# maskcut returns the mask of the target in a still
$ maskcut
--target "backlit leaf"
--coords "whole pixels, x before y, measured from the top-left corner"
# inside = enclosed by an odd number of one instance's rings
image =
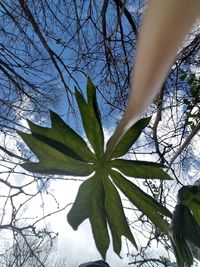
[[[120,189],[127,198],[142,212],[156,225],[160,228],[163,232],[168,233],[168,229],[167,225],[163,219],[161,218],[160,214],[162,214],[166,216],[171,217],[171,215],[170,211],[161,205],[155,200],[147,194],[134,184],[128,180],[119,173],[118,172],[113,170],[111,173],[111,177],[116,186]]]
[[[25,163],[20,166],[29,171],[40,173],[52,174],[71,175],[85,176],[90,175],[93,171],[92,165],[86,163],[82,161],[76,160],[72,158],[61,152],[47,143],[43,142],[39,139],[32,135],[20,132],[17,132],[21,137],[30,148],[37,157],[39,159],[39,163]]]
[[[75,158],[78,159],[77,157],[85,161],[90,161],[94,160],[94,156],[93,154],[89,149],[85,141],[71,128],[55,113],[52,111],[50,111],[51,122],[52,124],[52,128],[47,128],[36,125],[29,121],[28,122],[31,131],[33,135],[37,135],[38,140],[39,138],[45,141],[45,138],[47,138],[49,144],[51,140],[51,144],[54,148],[54,146],[62,152]]]
[[[80,111],[84,128],[88,139],[92,146],[94,150],[97,157],[99,158],[103,156],[104,150],[104,137],[101,124],[99,117],[97,113],[97,104],[96,99],[91,100],[92,95],[91,97],[90,95],[90,103],[87,103],[81,93],[77,90],[76,90],[75,94],[76,98]],[[90,86],[91,90],[93,90],[92,88],[94,87]]]
[[[111,156],[111,158],[115,158],[123,156],[128,152],[131,147],[136,141],[140,135],[142,131],[149,123],[151,118],[149,117],[150,118],[146,118],[142,119],[139,121],[129,129],[119,142],[113,152]]]
[[[110,243],[109,238],[107,227],[106,216],[104,206],[104,190],[101,181],[97,176],[92,176],[94,177],[88,179],[82,183],[80,187],[74,203],[72,207],[67,216],[68,221],[75,231],[78,227],[87,217],[90,221],[91,225],[96,246],[103,258],[105,259],[106,253]]]
[[[126,237],[135,247],[137,247],[136,243],[126,219],[122,205],[120,197],[115,187],[107,176],[103,178],[103,182],[105,193],[105,207],[106,213],[108,220],[109,226],[111,230],[113,242],[113,247],[115,252],[119,255],[121,250],[122,240],[121,241],[122,236]]]
[[[101,116],[98,106],[98,104],[96,96],[96,89],[94,85],[90,79],[88,79],[87,82],[87,90],[88,104],[92,106],[94,110],[96,117],[99,122],[99,125],[103,133],[103,131],[101,123]]]
[[[115,168],[117,169],[125,175],[128,176],[137,178],[150,179],[156,179],[167,180],[171,180],[171,177],[165,172],[161,169],[161,167],[162,165],[155,163],[143,161],[139,161],[120,159],[115,159],[111,161],[110,162],[109,164],[111,168]]]
[[[166,233],[168,233],[168,229],[161,215],[170,217],[171,213],[150,196],[122,176],[119,172],[130,177],[148,179],[172,179],[161,169],[162,165],[150,162],[118,159],[110,160],[110,155],[114,158],[124,156],[137,139],[142,131],[149,122],[149,118],[141,120],[127,132],[118,144],[112,155],[104,153],[104,138],[98,106],[95,87],[89,79],[87,85],[87,102],[77,89],[75,93],[86,135],[93,148],[94,154],[90,151],[85,141],[56,114],[50,110],[52,128],[47,128],[36,125],[29,121],[31,134],[18,132],[22,138],[39,160],[39,162],[29,162],[21,165],[24,169],[34,172],[48,174],[56,174],[78,176],[84,176],[93,175],[81,184],[75,201],[71,209],[68,214],[68,221],[75,231],[82,222],[88,219],[91,225],[95,243],[98,250],[103,258],[105,259],[110,242],[107,224],[109,225],[113,242],[114,251],[119,255],[121,250],[123,236],[130,240],[136,248],[136,243],[131,231],[125,215],[120,196],[116,187],[118,187],[133,204],[142,212],[159,228]]]

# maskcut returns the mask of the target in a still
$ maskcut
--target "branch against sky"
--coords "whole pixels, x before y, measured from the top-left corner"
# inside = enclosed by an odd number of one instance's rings
[[[137,53],[132,82],[128,105],[122,118],[107,148],[108,155],[114,148],[126,131],[140,118],[160,89],[166,78],[178,50],[186,34],[194,23],[196,18],[200,15],[200,4],[198,0],[195,0],[192,5],[189,1],[185,0],[173,1],[174,0],[162,1],[150,0],[145,13],[143,22],[137,47]]]
[[[0,25],[1,29],[0,56],[1,61],[0,80],[0,123],[1,133],[0,138],[1,182],[1,219],[6,219],[5,210],[12,210],[12,222],[19,221],[22,216],[20,212],[29,204],[39,198],[48,195],[56,198],[55,193],[48,185],[56,181],[61,184],[60,189],[65,191],[64,186],[68,187],[71,180],[55,177],[34,176],[19,169],[19,160],[31,159],[32,155],[16,136],[14,129],[28,130],[22,118],[28,118],[41,125],[49,126],[47,107],[59,110],[62,117],[74,126],[74,118],[77,114],[77,107],[72,105],[71,110],[67,98],[63,95],[64,84],[51,58],[18,1],[12,1],[2,0],[0,4]],[[80,85],[83,95],[86,95],[82,85],[85,81],[85,76],[90,76],[98,88],[98,99],[101,104],[102,117],[109,131],[114,127],[111,122],[119,122],[119,116],[125,110],[130,82],[130,74],[135,56],[136,41],[138,37],[139,27],[145,3],[143,0],[128,0],[124,6],[124,1],[98,1],[82,0],[74,1],[59,0],[59,5],[54,1],[30,1],[26,2],[37,25],[48,46],[53,50],[55,59],[71,92],[68,96],[71,103],[73,104],[73,86],[77,81]],[[198,116],[194,117],[193,111],[188,113],[191,103],[195,103],[194,87],[198,93],[199,75],[199,61],[200,33],[197,25],[193,30],[180,50],[161,93],[157,95],[148,111],[148,116],[152,115],[151,123],[143,134],[142,142],[136,142],[134,151],[130,149],[129,157],[135,159],[149,159],[149,154],[157,161],[166,165],[174,155],[182,146],[192,130],[192,122],[196,127],[199,122]],[[199,134],[197,133],[192,141],[176,159],[171,168],[176,179],[173,185],[164,183],[146,182],[139,184],[156,199],[172,208],[174,201],[174,190],[182,184],[192,184],[199,174]],[[135,230],[139,236],[145,237],[147,232],[151,238],[144,244],[140,244],[141,248],[138,254],[134,254],[129,247],[128,254],[136,261],[143,257],[149,259],[148,248],[153,242],[169,246],[168,241],[163,239],[145,218],[139,215],[136,210],[124,203],[126,210],[130,211],[130,223],[137,221],[138,225]],[[59,109],[61,97],[66,106],[65,112],[63,106]],[[2,228],[9,226],[10,221],[2,225]],[[30,224],[30,220],[25,218],[26,226]],[[195,76],[196,86],[192,81],[193,74]],[[16,159],[11,158],[12,153],[16,153]],[[18,207],[19,202],[23,197],[22,206]],[[109,2],[107,8],[103,8],[105,2]],[[36,189],[33,195],[30,186]],[[75,116],[66,116],[72,112]],[[32,217],[31,224],[35,222]]]

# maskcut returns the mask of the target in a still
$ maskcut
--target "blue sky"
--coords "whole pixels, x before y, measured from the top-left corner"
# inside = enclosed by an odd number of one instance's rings
[[[88,261],[100,259],[100,256],[95,247],[90,227],[88,221],[84,222],[76,232],[67,224],[66,216],[70,206],[65,210],[48,218],[43,222],[41,222],[37,225],[41,227],[47,225],[54,230],[59,232],[56,257],[66,257],[69,264],[74,264],[81,263]],[[80,182],[59,180],[53,179],[46,184],[46,188],[42,188],[43,196],[43,203],[40,194],[20,211],[21,221],[23,222],[23,217],[41,217],[45,214],[57,210],[57,204],[60,203],[60,208],[74,201]],[[50,90],[53,90],[57,93],[53,103],[49,103],[42,106],[45,115],[39,121],[38,116],[30,115],[28,111],[22,114],[37,123],[46,126],[50,124],[47,112],[48,107],[61,115],[64,120],[73,128],[78,131],[80,135],[84,137],[83,130],[78,113],[76,119],[73,113],[68,114],[69,108],[66,95],[61,82],[57,80],[52,82]],[[116,125],[116,121],[120,118],[120,112],[113,113],[113,118],[104,117],[108,109],[99,93],[98,98],[103,116],[105,134],[107,139],[112,133]],[[159,134],[160,138],[166,137],[166,142],[170,142],[175,147],[179,141],[176,136],[172,139],[167,139],[165,130],[170,128],[174,122],[170,121],[170,115],[168,111],[164,111],[164,120],[160,123]],[[109,249],[107,261],[114,267],[122,266],[127,266],[128,260],[126,256],[127,249],[125,241],[122,253],[123,261],[111,251],[113,249]],[[12,174],[4,173],[2,177],[17,185],[21,185],[27,182],[29,178],[23,172],[19,167],[15,170],[20,172],[20,174]],[[38,83],[43,79],[51,79],[51,74],[56,76],[57,74],[53,73],[51,67],[46,64],[46,69],[42,71],[41,67],[41,77],[37,77],[37,73],[27,74],[26,76]],[[23,148],[21,152],[27,152],[28,148],[24,149],[24,145],[18,146],[21,141],[15,142],[11,136],[5,139],[9,149],[15,153],[20,154],[19,148]],[[62,54],[65,59],[68,66],[71,67],[77,63],[73,61],[73,56],[74,51],[72,47],[64,50]],[[198,174],[194,170],[189,164],[185,164],[187,171],[190,166],[189,177],[182,177],[181,170],[179,174],[182,180],[192,183],[196,178]],[[73,73],[84,95],[85,91],[86,77],[79,72]],[[137,159],[156,161],[158,158],[153,155],[135,153],[132,157],[137,157]],[[61,48],[58,41],[55,40],[48,44],[59,54],[61,52]],[[146,252],[151,256],[158,251],[163,255],[166,253],[159,247],[158,249],[155,245]],[[28,192],[36,192],[41,185],[40,181],[27,187]],[[10,206],[3,200],[1,208],[6,204],[7,213],[4,217],[4,223],[9,221],[10,211]],[[75,29],[72,28],[72,32],[66,32],[66,36],[60,36],[60,31],[56,32],[56,37],[61,40],[68,35],[73,36]],[[193,152],[198,158],[199,144],[197,138],[193,143],[194,147]],[[74,81],[66,76],[65,78],[69,87],[73,92],[75,84]],[[17,54],[24,59],[28,55],[24,55],[19,44],[23,42],[23,36],[21,42],[12,44],[20,47]],[[25,202],[25,197],[19,196],[16,201],[16,207]],[[138,149],[137,152],[150,152],[154,149],[153,146],[143,148],[142,151]],[[94,72],[95,81],[93,82],[98,84],[101,73]],[[8,194],[8,188],[2,185],[1,194]],[[26,101],[23,108],[32,107],[32,102]],[[140,142],[148,143],[144,136],[137,143],[138,147],[140,146]],[[9,116],[14,116],[18,109],[13,109]],[[182,110],[172,110],[171,112],[179,115]],[[92,64],[88,66],[88,70],[94,68],[95,59]],[[93,42],[88,43],[92,55]],[[135,11],[135,6],[129,6],[130,12]],[[1,172],[8,171],[5,167],[0,166]],[[27,127],[25,120],[21,120],[20,123]],[[17,68],[20,74],[24,73],[23,69]],[[172,198],[175,199],[176,187],[173,192]],[[2,144],[4,143],[3,134],[0,136]],[[29,29],[28,32],[31,36],[34,32]],[[12,100],[17,96],[13,94],[10,96]],[[100,68],[101,66],[101,57],[98,62]],[[7,30],[12,31],[8,23]],[[134,253],[136,252],[134,248],[130,246]],[[38,39],[37,41],[38,46],[41,45]],[[172,84],[168,89],[174,88]],[[0,98],[4,92],[1,90]],[[72,59],[68,59],[69,53]],[[75,110],[78,110],[74,103]],[[149,140],[153,139],[148,135]],[[135,1],[136,4],[141,1]],[[172,92],[168,90],[169,95]],[[196,166],[199,167],[199,161]],[[51,194],[55,195],[54,199]],[[3,109],[2,113],[6,112]]]

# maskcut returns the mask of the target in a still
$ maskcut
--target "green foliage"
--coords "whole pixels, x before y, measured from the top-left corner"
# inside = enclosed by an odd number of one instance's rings
[[[189,87],[189,93],[188,98],[184,98],[183,101],[183,102],[186,106],[185,115],[186,113],[187,119],[185,124],[192,130],[193,130],[200,120],[200,80],[192,73],[188,75],[184,72],[183,71],[182,77],[181,75],[182,80],[186,80]]]
[[[25,163],[21,166],[29,171],[41,173],[80,176],[86,176],[91,175],[80,186],[74,203],[67,217],[69,223],[75,231],[84,220],[89,219],[91,226],[96,246],[103,258],[105,258],[110,242],[108,227],[110,227],[114,250],[119,256],[121,249],[121,237],[125,236],[136,248],[137,246],[125,215],[118,189],[144,214],[162,231],[167,234],[168,228],[163,216],[171,217],[171,213],[154,199],[139,188],[124,176],[147,179],[172,179],[160,168],[164,166],[151,162],[127,160],[117,158],[125,155],[149,122],[150,118],[143,119],[130,128],[118,144],[108,159],[104,152],[104,136],[97,101],[95,87],[89,79],[87,85],[87,102],[77,88],[75,94],[80,111],[86,135],[93,149],[93,153],[88,147],[85,141],[57,115],[51,111],[52,129],[41,127],[29,122],[31,134],[18,133],[38,158],[39,162],[35,163]]]
[[[183,186],[178,193],[178,204],[176,205],[172,220],[172,242],[179,267],[184,267],[185,265],[189,267],[193,264],[193,256],[192,252],[191,247],[194,247],[199,250],[200,248],[200,212],[199,208],[200,200],[200,186]]]
[[[112,153],[111,156],[111,158],[116,158],[124,156],[128,152],[131,147],[136,141],[145,127],[149,124],[151,117],[141,120],[135,124],[135,126],[125,133],[124,137],[120,140],[115,149]]]
[[[179,194],[178,195],[179,199],[185,206],[191,210],[195,219],[200,226],[200,223],[200,187],[198,186],[184,186],[179,190]]]

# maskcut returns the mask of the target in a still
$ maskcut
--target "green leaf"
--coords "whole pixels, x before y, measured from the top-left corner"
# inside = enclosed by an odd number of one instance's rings
[[[171,217],[172,215],[168,209],[164,207],[160,204],[153,198],[147,194],[139,188],[134,184],[128,180],[119,173],[118,172],[113,170],[110,174],[112,179],[115,184],[132,203],[142,212],[157,226],[164,232],[168,235],[168,229],[167,225],[163,219],[161,218],[160,214],[162,214],[166,216]]]
[[[176,259],[178,267],[184,267],[184,257],[182,255],[180,245],[180,241],[179,239],[180,237],[177,239],[176,235],[174,235],[174,238],[170,237],[171,244],[174,251],[174,252]]]
[[[175,255],[177,260],[178,267],[183,267],[188,266],[186,267],[191,267],[193,263],[193,255],[191,250],[185,239],[180,235],[178,234],[174,234],[173,237],[172,246],[174,250]]]
[[[182,72],[181,76],[180,77],[180,78],[183,82],[186,78],[187,76],[187,73],[186,72]]]
[[[93,90],[94,90],[93,86],[88,86],[88,91],[92,91],[91,95],[88,96],[90,102],[88,103],[87,104],[85,100],[81,93],[76,89],[75,94],[76,98],[80,111],[84,128],[88,139],[92,146],[94,150],[97,157],[97,158],[101,158],[103,156],[104,150],[104,137],[102,128],[101,123],[99,117],[97,113],[97,108],[98,110],[96,96],[94,98],[94,95]]]
[[[172,230],[172,237],[175,254],[177,258],[177,260],[179,264],[178,266],[180,267],[184,266],[183,263],[184,261],[186,264],[186,266],[190,267],[193,263],[193,256],[191,250],[188,245],[186,240],[185,231],[185,208],[183,204],[182,203],[177,205],[176,206],[173,215],[171,226]]]
[[[155,163],[143,161],[137,161],[121,159],[116,159],[109,162],[109,164],[110,168],[115,168],[117,169],[125,175],[128,176],[137,178],[150,179],[154,179],[171,180],[172,178],[165,172],[161,169],[161,167],[162,165]]]
[[[66,124],[64,122],[57,114],[52,111],[50,111],[51,120],[52,124],[52,128],[47,128],[36,125],[29,121],[28,122],[31,131],[34,136],[44,142],[46,142],[61,152],[62,152],[67,155],[79,160],[90,161],[94,160],[94,155],[89,149],[85,141],[71,128]]]
[[[179,201],[180,201],[187,207],[191,210],[195,219],[199,226],[200,226],[200,186],[184,186],[179,190],[178,195],[178,197]]]
[[[111,158],[115,158],[120,157],[126,154],[129,150],[133,144],[137,140],[141,133],[144,128],[149,124],[151,117],[142,119],[139,121],[128,130],[119,142],[111,155]]]
[[[91,225],[96,246],[100,253],[105,260],[106,253],[110,243],[109,238],[106,219],[106,215],[104,207],[104,190],[100,179],[95,175],[82,183],[80,187],[73,206],[69,212],[67,216],[68,221],[74,230],[77,230],[78,226],[86,219],[89,218]]]
[[[183,103],[187,105],[189,105],[191,103],[186,97],[184,100],[183,98]]]
[[[196,246],[200,248],[200,228],[196,222],[193,216],[188,208],[184,206],[183,215],[183,234],[186,240],[190,241],[192,243]]]
[[[192,84],[194,81],[196,76],[194,76],[196,75],[192,73],[189,75],[188,84]]]
[[[34,163],[26,163],[21,165],[26,169],[33,172],[52,174],[57,174],[79,176],[84,176],[93,175],[80,186],[75,202],[68,214],[68,220],[75,231],[84,220],[89,219],[91,226],[96,246],[104,260],[110,241],[107,226],[107,222],[111,230],[114,250],[119,256],[121,249],[123,235],[127,238],[136,246],[135,240],[132,234],[125,216],[121,200],[118,191],[108,175],[111,175],[114,182],[120,189],[132,202],[142,212],[165,233],[169,233],[167,227],[160,214],[171,217],[170,212],[151,197],[144,192],[121,175],[120,172],[127,176],[146,179],[150,178],[155,179],[172,179],[160,168],[164,166],[158,164],[149,162],[118,159],[108,161],[110,152],[113,158],[120,157],[127,153],[131,146],[137,139],[144,128],[149,122],[150,118],[142,119],[127,132],[116,147],[112,154],[111,150],[104,154],[104,137],[96,95],[96,88],[88,78],[87,87],[87,102],[81,93],[77,89],[75,92],[76,99],[79,107],[86,135],[93,148],[95,156],[89,149],[86,143],[76,132],[63,122],[61,118],[53,112],[50,112],[52,124],[52,128],[44,128],[36,125],[31,122],[28,123],[33,134],[18,133],[37,157],[40,162]],[[112,170],[116,168],[119,172]]]
[[[111,230],[113,242],[113,247],[115,252],[120,256],[121,247],[122,243],[121,237],[124,236],[132,242],[132,243],[136,248],[137,246],[135,240],[132,234],[126,219],[122,205],[120,197],[115,187],[107,176],[103,177],[103,182],[105,193],[105,208],[109,226]]]
[[[24,168],[29,171],[40,173],[52,174],[71,175],[86,176],[90,175],[93,171],[93,165],[91,165],[82,161],[76,160],[64,154],[55,148],[48,144],[48,142],[44,142],[32,135],[20,132],[17,132],[20,136],[33,152],[37,157],[39,159],[39,163],[25,163],[20,165]]]
[[[103,133],[103,131],[101,121],[101,116],[98,106],[98,104],[96,96],[96,89],[94,85],[90,79],[88,77],[87,84],[87,90],[88,104],[92,106],[94,109],[95,114],[97,119],[99,123],[99,125]]]

